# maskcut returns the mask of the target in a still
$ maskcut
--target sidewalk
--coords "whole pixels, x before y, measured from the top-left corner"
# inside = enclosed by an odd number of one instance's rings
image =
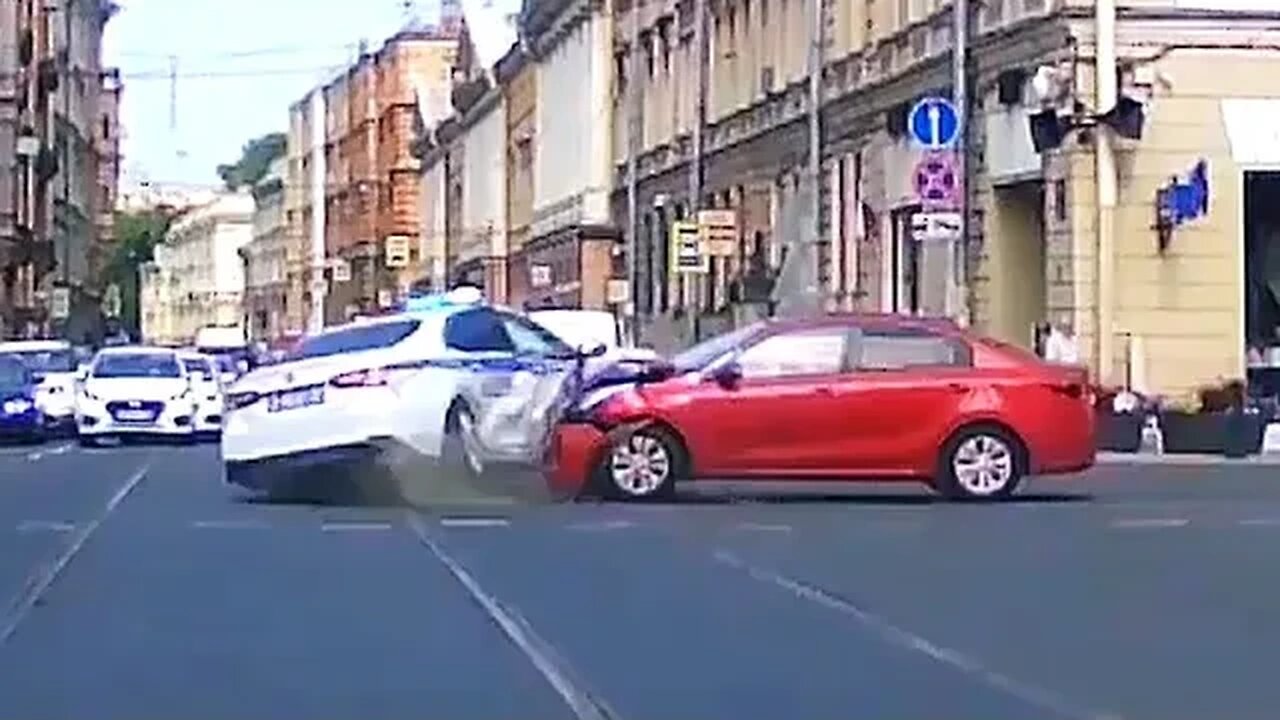
[[[1249,465],[1280,466],[1280,454],[1261,454],[1244,458],[1230,458],[1219,455],[1165,453],[1167,454],[1139,453],[1098,452],[1096,458],[1097,465],[1173,465],[1190,466],[1213,465]]]

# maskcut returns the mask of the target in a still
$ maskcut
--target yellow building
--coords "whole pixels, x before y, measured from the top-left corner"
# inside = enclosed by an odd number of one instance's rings
[[[1031,346],[1033,325],[1047,320],[1069,323],[1086,358],[1103,381],[1171,394],[1246,372],[1246,332],[1275,337],[1267,281],[1258,276],[1254,303],[1247,302],[1246,272],[1260,273],[1265,260],[1246,262],[1246,239],[1265,233],[1258,210],[1280,202],[1280,191],[1253,172],[1280,166],[1280,143],[1259,128],[1280,125],[1277,21],[1280,9],[1215,10],[1213,0],[1154,0],[1121,7],[1113,30],[1117,94],[1140,103],[1145,115],[1141,139],[1126,139],[1096,125],[1100,111],[1094,70],[1098,48],[1094,0],[991,0],[975,7],[970,25],[969,217],[967,242],[953,244],[913,240],[912,224],[922,209],[914,181],[923,154],[908,138],[907,114],[920,97],[950,93],[952,17],[949,3],[873,0],[827,5],[823,92],[820,278],[830,308],[952,315],[1004,340]],[[813,205],[797,192],[807,161],[806,4],[781,0],[734,0],[710,4],[708,89],[701,161],[703,198],[688,198],[696,111],[691,19],[672,1],[640,5],[638,78],[628,78],[630,5],[618,3],[616,41],[620,78],[638,83],[643,111],[637,186],[641,212],[637,304],[651,343],[671,346],[743,320],[741,299],[766,298],[784,240],[813,225]],[[668,272],[669,223],[696,208],[735,208],[741,235],[736,256],[717,261],[709,275],[689,282]],[[1170,231],[1163,251],[1156,228],[1158,191],[1176,180],[1183,184],[1202,160],[1208,169],[1208,211]],[[1035,151],[1029,117],[1050,107],[1076,120],[1059,148]],[[1094,140],[1102,132],[1114,150],[1115,209],[1100,213]],[[615,118],[615,217],[626,217],[627,113]],[[1245,184],[1257,188],[1258,200],[1245,203]]]

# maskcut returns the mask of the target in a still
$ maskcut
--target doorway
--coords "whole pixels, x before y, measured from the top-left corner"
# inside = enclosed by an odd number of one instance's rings
[[[1266,395],[1280,394],[1280,171],[1252,172],[1244,174],[1244,253],[1245,333],[1251,390]]]
[[[996,186],[991,207],[989,231],[986,241],[990,302],[989,333],[998,339],[1030,349],[1035,347],[1034,325],[1047,319],[1047,300],[1044,184],[1039,180]]]

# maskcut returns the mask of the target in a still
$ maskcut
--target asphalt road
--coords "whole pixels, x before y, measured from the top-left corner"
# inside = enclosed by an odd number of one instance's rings
[[[1280,466],[1105,467],[1079,478],[1035,482],[1021,501],[995,506],[943,504],[914,489],[784,495],[774,486],[742,497],[734,487],[715,487],[675,504],[643,506],[582,504],[412,514],[397,508],[344,508],[246,502],[218,484],[215,448],[130,447],[90,451],[57,443],[0,452],[0,718],[311,718],[590,719],[911,718],[1271,718],[1280,701],[1274,668],[1280,666],[1280,566]]]

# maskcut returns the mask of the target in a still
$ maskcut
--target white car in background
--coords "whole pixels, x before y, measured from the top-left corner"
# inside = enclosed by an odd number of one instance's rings
[[[196,410],[193,421],[194,432],[200,435],[219,435],[222,430],[225,402],[223,385],[214,358],[193,350],[183,350],[178,353],[182,364],[189,378],[195,398]]]
[[[428,501],[441,488],[430,484],[438,478],[485,481],[497,475],[488,471],[494,464],[537,464],[565,396],[565,382],[574,376],[580,354],[549,331],[513,311],[484,304],[474,287],[416,301],[404,312],[334,327],[304,339],[286,362],[249,372],[229,390],[221,453],[226,483],[272,494],[316,493],[331,469],[359,484],[365,478],[388,477],[372,470],[389,470],[402,484],[395,490],[411,502]]]
[[[72,431],[75,427],[75,390],[78,361],[75,350],[70,343],[60,340],[26,340],[0,343],[0,354],[17,356],[38,381],[35,397],[35,404],[45,418],[46,429]]]
[[[79,440],[84,445],[93,446],[105,439],[118,439],[125,436],[171,437],[187,440],[194,438],[194,425],[197,403],[194,388],[176,350],[167,348],[143,347],[105,348],[97,354],[80,382],[76,399],[76,417]]]
[[[613,313],[599,310],[565,309],[554,309],[529,312],[529,319],[549,330],[573,347],[587,347],[604,346],[603,354],[590,360],[587,365],[587,374],[591,375],[598,368],[618,363],[636,362],[641,363],[658,360],[660,356],[653,349],[630,346],[624,339],[620,323]]]

